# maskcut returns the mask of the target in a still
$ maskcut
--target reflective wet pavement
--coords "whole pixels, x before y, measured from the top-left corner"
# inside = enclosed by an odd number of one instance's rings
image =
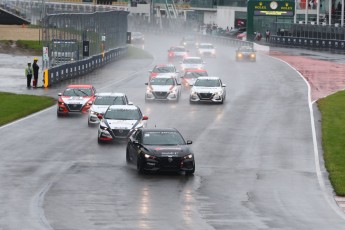
[[[345,88],[345,58],[343,54],[320,51],[304,50],[296,49],[278,48],[274,48],[270,51],[269,55],[280,59],[288,63],[301,73],[304,77],[309,83],[311,88],[311,100],[314,101],[329,95]]]

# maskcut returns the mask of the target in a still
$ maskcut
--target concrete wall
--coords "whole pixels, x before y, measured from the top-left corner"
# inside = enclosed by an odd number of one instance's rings
[[[233,27],[234,29],[235,21],[235,12],[237,11],[246,12],[246,8],[244,7],[224,7],[218,6],[217,9],[217,17],[216,22],[220,27],[225,28],[228,26],[229,28]]]

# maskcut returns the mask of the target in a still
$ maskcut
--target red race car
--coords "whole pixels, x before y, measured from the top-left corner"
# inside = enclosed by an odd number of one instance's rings
[[[57,112],[57,116],[66,115],[70,113],[87,113],[93,102],[95,98],[96,90],[92,85],[69,85],[64,91],[63,93],[59,93]]]
[[[148,72],[150,73],[149,80],[158,76],[162,76],[177,77],[179,72],[173,64],[160,64],[158,65],[157,65],[151,70]]]
[[[198,77],[203,76],[208,76],[208,74],[206,70],[204,69],[187,69],[184,73],[183,77],[182,75],[181,77],[182,81],[182,85],[189,90],[190,86],[194,85],[195,82]]]

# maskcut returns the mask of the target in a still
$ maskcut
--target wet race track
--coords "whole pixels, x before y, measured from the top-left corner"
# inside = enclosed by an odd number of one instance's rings
[[[345,219],[328,195],[329,188],[320,186],[315,159],[307,85],[297,72],[281,61],[259,53],[256,63],[245,62],[235,63],[235,48],[216,45],[217,58],[206,58],[206,68],[210,75],[219,75],[227,86],[227,98],[223,105],[198,104],[190,106],[188,91],[184,90],[179,103],[145,103],[144,97],[149,70],[156,64],[166,63],[168,46],[179,44],[180,38],[146,36],[145,49],[154,54],[154,60],[124,60],[111,64],[85,77],[48,89],[26,90],[25,81],[10,88],[21,93],[43,94],[56,97],[68,83],[91,83],[101,92],[122,92],[149,117],[148,127],[173,127],[178,129],[186,139],[192,140],[196,163],[196,171],[194,176],[166,173],[139,175],[134,167],[126,165],[125,152],[126,143],[97,144],[97,127],[87,127],[87,116],[74,116],[57,118],[55,106],[14,123],[0,128],[0,175],[0,230],[78,229],[82,230],[107,229],[196,229],[200,230],[219,229],[344,229]]]

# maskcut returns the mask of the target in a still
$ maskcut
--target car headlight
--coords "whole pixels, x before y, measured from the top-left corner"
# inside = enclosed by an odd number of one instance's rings
[[[186,45],[188,43],[185,42],[182,44]]]
[[[92,115],[96,115],[97,117],[98,113],[97,112],[90,110],[90,114]]]
[[[255,54],[253,53],[249,55],[251,56],[249,57],[254,58],[255,56]]]
[[[108,131],[108,127],[102,125],[101,124],[99,128],[103,131]]]
[[[215,93],[215,95],[220,96],[222,96],[223,92],[224,91],[219,91]]]
[[[238,53],[237,56],[240,58],[243,56],[242,53]]]
[[[174,88],[170,90],[170,93],[175,93],[176,95],[177,91],[177,88]]]
[[[185,156],[182,158],[186,160],[187,159],[192,159],[193,158],[193,154],[190,154]]]
[[[147,159],[156,159],[156,157],[152,155],[146,154],[144,154],[144,157]]]

